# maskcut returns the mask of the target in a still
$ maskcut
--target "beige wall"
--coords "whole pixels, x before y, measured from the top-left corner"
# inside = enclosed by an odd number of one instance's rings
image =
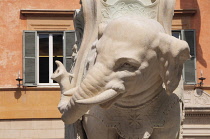
[[[64,126],[63,122],[59,119],[47,119],[43,120],[39,119],[34,119],[36,120],[0,120],[0,138],[3,139],[30,139],[34,138],[39,139],[39,138],[46,139],[63,139],[64,137]]]
[[[21,89],[0,89],[0,119],[15,119],[36,118],[60,118],[61,115],[57,109],[57,105],[60,99],[60,93],[59,88],[25,88]]]

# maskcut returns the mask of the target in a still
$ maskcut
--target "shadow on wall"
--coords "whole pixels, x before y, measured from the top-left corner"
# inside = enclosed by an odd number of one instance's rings
[[[207,63],[205,59],[203,57],[203,53],[202,46],[201,46],[199,41],[200,39],[199,40],[200,36],[201,24],[201,19],[200,10],[198,2],[198,0],[193,0],[193,7],[191,8],[195,8],[197,10],[196,14],[192,17],[191,22],[192,22],[191,27],[192,29],[196,29],[196,48],[197,56],[196,54],[197,60],[203,67],[207,68]],[[186,5],[186,2],[183,0],[181,0],[180,3],[180,7],[181,9],[185,9]]]
[[[24,16],[21,14],[21,10],[20,13],[19,19],[23,20],[27,20],[26,16]]]
[[[14,96],[16,100],[17,98],[17,102],[18,100],[22,95],[21,88],[19,88],[14,92]]]

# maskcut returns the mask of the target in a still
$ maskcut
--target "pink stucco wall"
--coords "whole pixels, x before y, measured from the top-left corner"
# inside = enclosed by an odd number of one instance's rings
[[[196,42],[197,62],[197,76],[198,78],[202,75],[200,74],[201,70],[202,70],[204,74],[203,75],[206,79],[204,82],[204,86],[206,87],[210,87],[210,43],[210,38],[209,40],[210,32],[210,9],[209,11],[210,1],[208,0],[177,0],[176,7],[176,9],[196,9],[197,11],[197,13],[193,16],[191,21],[192,29],[195,29],[196,31],[196,38],[197,44]]]
[[[53,9],[60,10],[58,9],[67,10],[79,9],[80,7],[79,0],[1,0],[0,3],[0,88],[5,88],[17,87],[17,81],[15,80],[17,77],[18,71],[22,72],[22,31],[27,29],[26,28],[26,22],[25,17],[21,16],[20,11],[22,9]]]

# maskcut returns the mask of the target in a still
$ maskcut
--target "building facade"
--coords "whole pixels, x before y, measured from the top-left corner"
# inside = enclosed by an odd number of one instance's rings
[[[76,9],[80,9],[80,0],[50,0],[46,1],[34,0],[0,0],[0,11],[0,78],[0,138],[64,138],[64,126],[60,118],[60,114],[57,107],[60,97],[60,93],[59,86],[49,78],[56,66],[54,60],[60,60],[68,67],[70,67],[73,52],[72,48],[75,42],[73,17]],[[210,75],[208,66],[210,63],[209,46],[210,42],[208,37],[210,33],[208,29],[210,22],[210,10],[209,12],[210,1],[206,0],[176,0],[176,4],[174,17],[172,25],[172,34],[179,39],[186,40],[190,47],[191,59],[184,64],[183,76],[185,83],[184,88],[185,118],[183,128],[183,134],[185,139],[210,139]],[[200,77],[206,78],[202,84]]]
[[[64,125],[60,118],[61,115],[57,109],[57,105],[60,98],[60,92],[58,84],[56,84],[49,78],[55,68],[52,61],[59,60],[63,61],[65,55],[65,60],[68,61],[69,54],[63,52],[64,48],[69,50],[68,46],[64,45],[74,43],[74,40],[64,39],[63,37],[71,39],[71,34],[74,32],[73,17],[75,9],[80,9],[80,4],[79,0],[50,0],[46,1],[36,0],[2,0],[0,3],[0,36],[1,40],[0,45],[1,56],[0,61],[0,72],[1,76],[0,87],[0,138],[54,138],[64,138]],[[24,80],[20,82],[20,87],[17,78]],[[52,62],[46,62],[50,60]]]
[[[209,69],[208,65],[210,64],[209,46],[209,41],[208,36],[210,32],[208,29],[210,21],[209,16],[210,16],[210,12],[207,7],[210,5],[210,1],[204,0],[176,0],[175,15],[173,21],[172,30],[174,36],[187,41],[190,47],[190,52],[191,58],[184,65],[183,77],[185,81],[184,89],[185,89],[184,97],[185,111],[185,118],[183,128],[183,132],[184,138],[189,139],[209,139],[210,137],[210,105],[210,88]],[[203,82],[201,77],[206,78]]]

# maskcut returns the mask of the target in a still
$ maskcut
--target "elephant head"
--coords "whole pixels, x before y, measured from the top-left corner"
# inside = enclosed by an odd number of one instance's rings
[[[185,42],[177,39],[164,33],[165,32],[162,26],[157,21],[150,19],[135,17],[122,17],[110,22],[101,33],[101,37],[96,44],[97,55],[94,66],[89,70],[85,78],[77,88],[69,90],[68,93],[72,94],[71,98],[64,110],[62,118],[67,123],[73,123],[78,119],[94,105],[99,104],[104,108],[108,108],[113,104],[123,100],[121,98],[128,98],[142,93],[142,98],[139,98],[138,103],[142,103],[156,95],[154,91],[161,87],[164,82],[166,91],[170,95],[176,88],[180,80],[183,64],[189,57],[189,51],[188,44]]]

